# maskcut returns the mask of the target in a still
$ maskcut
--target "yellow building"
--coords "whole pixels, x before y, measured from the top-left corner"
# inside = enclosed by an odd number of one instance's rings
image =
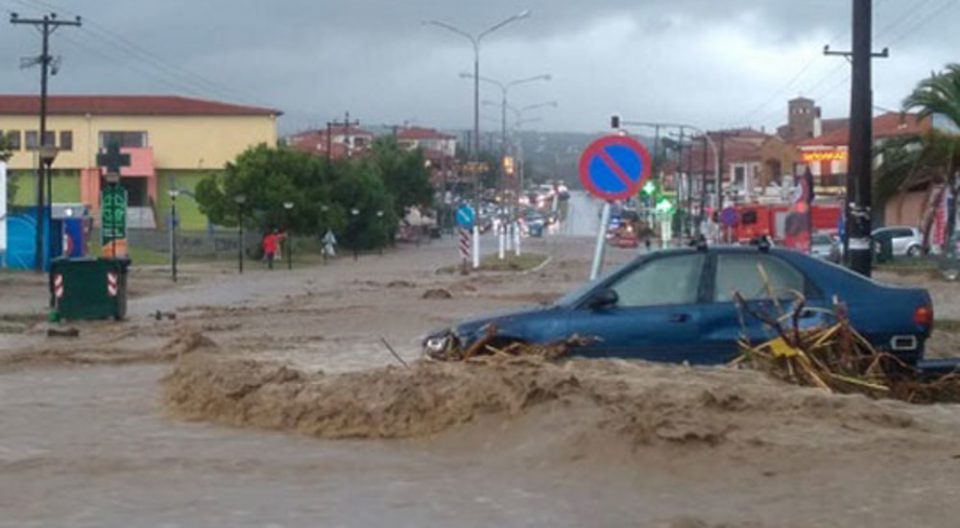
[[[53,203],[86,203],[96,215],[102,178],[95,159],[99,151],[115,141],[131,158],[130,166],[121,170],[121,182],[128,192],[128,221],[130,227],[150,228],[166,223],[169,206],[168,190],[175,187],[190,192],[203,177],[221,169],[247,148],[263,143],[274,147],[277,141],[277,119],[281,112],[273,109],[244,106],[172,96],[49,96],[48,101],[47,137],[45,142],[59,148],[53,167]],[[0,95],[0,131],[14,148],[9,162],[10,174],[18,189],[13,205],[34,205],[36,201],[36,178],[39,114],[39,96]],[[191,198],[181,198],[177,204],[182,228],[201,229],[206,227],[206,221]]]

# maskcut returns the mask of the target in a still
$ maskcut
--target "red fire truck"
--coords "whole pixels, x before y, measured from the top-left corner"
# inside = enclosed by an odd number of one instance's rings
[[[729,239],[733,242],[747,242],[764,235],[781,242],[787,237],[788,229],[788,217],[792,211],[789,204],[772,204],[768,205],[752,204],[734,206],[737,213],[735,225],[729,229]],[[840,204],[820,204],[814,203],[811,208],[812,230],[816,232],[824,231],[836,233],[842,209]]]

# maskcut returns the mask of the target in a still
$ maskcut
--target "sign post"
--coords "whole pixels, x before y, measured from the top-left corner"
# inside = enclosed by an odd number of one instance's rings
[[[108,184],[101,192],[101,253],[103,257],[117,259],[127,259],[128,255],[126,235],[127,217],[127,192],[120,184],[120,169],[130,165],[130,155],[121,153],[118,143],[111,143],[104,152],[97,155],[97,162],[99,166],[105,169],[105,178]]]
[[[649,153],[641,143],[627,136],[619,135],[609,135],[596,140],[585,149],[579,160],[579,177],[584,188],[593,195],[604,201],[590,276],[590,280],[595,280],[600,274],[603,261],[606,229],[610,220],[611,202],[626,199],[635,195],[651,173],[651,162]]]
[[[468,272],[471,249],[474,255],[474,268],[479,267],[477,260],[477,253],[475,216],[474,211],[469,205],[463,204],[455,211],[455,220],[460,229],[459,248],[461,259],[461,273],[467,274]],[[474,243],[471,248],[471,238]],[[473,236],[471,236],[471,229],[473,229]]]

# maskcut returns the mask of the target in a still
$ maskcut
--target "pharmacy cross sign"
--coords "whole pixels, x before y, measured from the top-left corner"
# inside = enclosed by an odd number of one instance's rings
[[[97,162],[98,166],[106,169],[106,174],[119,174],[122,167],[130,166],[131,160],[130,155],[121,153],[120,148],[118,143],[114,142],[109,144],[106,150],[97,155]]]

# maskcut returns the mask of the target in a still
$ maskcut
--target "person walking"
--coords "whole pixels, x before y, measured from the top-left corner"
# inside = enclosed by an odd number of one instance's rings
[[[274,231],[266,234],[263,239],[262,244],[262,249],[269,269],[272,270],[274,266],[274,260],[276,255],[278,244],[278,235],[276,229]]]

